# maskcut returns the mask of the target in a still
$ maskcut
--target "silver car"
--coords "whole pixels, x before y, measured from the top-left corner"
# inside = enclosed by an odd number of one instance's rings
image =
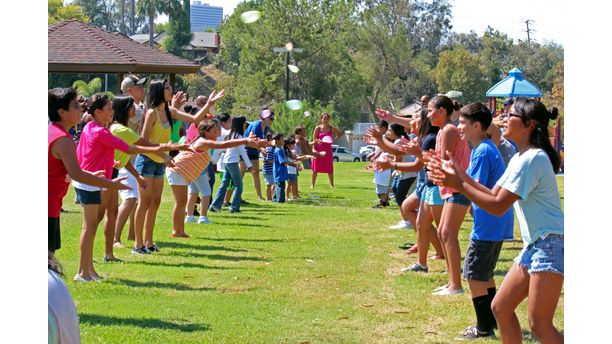
[[[332,145],[333,161],[336,162],[359,162],[361,157],[357,154],[347,151],[349,150],[345,147],[334,145]]]

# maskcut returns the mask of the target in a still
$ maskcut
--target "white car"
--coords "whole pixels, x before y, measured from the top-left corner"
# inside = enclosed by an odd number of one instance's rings
[[[360,147],[359,151],[359,155],[361,159],[361,161],[367,161],[367,157],[376,151],[376,146],[372,145],[366,145],[362,147]]]
[[[336,162],[341,162],[339,161],[348,162],[359,162],[361,157],[357,154],[347,151],[349,150],[345,147],[334,145],[332,145],[333,161]]]

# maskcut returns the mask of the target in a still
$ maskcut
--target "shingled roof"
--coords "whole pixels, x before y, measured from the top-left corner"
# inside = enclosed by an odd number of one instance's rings
[[[184,74],[197,73],[200,66],[192,61],[178,57],[169,53],[163,52],[156,48],[141,44],[119,33],[112,33],[91,25],[75,20],[67,20],[48,27],[48,72],[99,72],[103,73],[114,72],[145,73],[177,73]]]

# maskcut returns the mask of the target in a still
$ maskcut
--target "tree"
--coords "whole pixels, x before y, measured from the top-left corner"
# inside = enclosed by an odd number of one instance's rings
[[[464,47],[458,47],[440,53],[438,63],[436,67],[432,72],[432,76],[436,84],[439,93],[445,93],[451,90],[455,90],[463,92],[464,101],[468,102],[485,101],[485,95],[488,85],[484,71],[477,55],[469,53]]]
[[[49,25],[66,20],[73,19],[79,20],[84,23],[88,23],[90,19],[84,12],[83,8],[77,5],[73,4],[68,5],[64,6],[62,0],[48,0],[48,23]]]
[[[168,30],[161,44],[163,49],[177,56],[182,56],[183,54],[182,48],[190,43],[193,36],[191,32],[189,13],[190,13],[190,5],[189,0],[183,0],[183,6],[180,8],[173,8],[169,15]]]

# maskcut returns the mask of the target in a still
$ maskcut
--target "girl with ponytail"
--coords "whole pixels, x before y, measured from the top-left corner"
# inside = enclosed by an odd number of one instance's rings
[[[529,322],[532,332],[543,343],[563,343],[563,337],[552,323],[564,280],[564,218],[555,176],[560,164],[560,159],[549,141],[547,129],[550,119],[556,119],[558,112],[556,108],[547,109],[539,100],[518,98],[503,121],[504,137],[516,143],[518,151],[510,161],[506,170],[492,189],[486,188],[469,177],[449,153],[450,160],[435,159],[429,164],[431,177],[436,183],[455,188],[484,210],[498,217],[514,205],[522,235],[524,246],[502,283],[492,302],[492,308],[504,343],[519,343],[522,339],[521,328],[514,310],[524,299],[528,298]]]

